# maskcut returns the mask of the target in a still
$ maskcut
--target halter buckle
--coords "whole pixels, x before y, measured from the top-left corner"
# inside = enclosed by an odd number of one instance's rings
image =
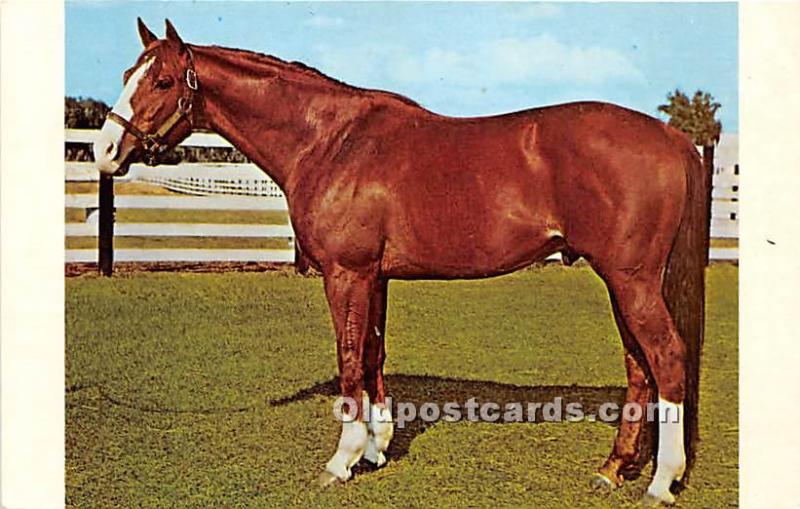
[[[192,107],[192,103],[184,97],[180,97],[178,100],[178,110],[184,113],[185,114],[187,114],[191,111]]]
[[[186,83],[189,88],[194,91],[198,91],[198,85],[196,72],[190,68],[186,70]]]

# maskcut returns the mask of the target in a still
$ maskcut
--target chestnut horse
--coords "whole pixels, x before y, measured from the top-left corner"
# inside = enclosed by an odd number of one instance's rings
[[[94,148],[98,170],[106,176],[124,174],[133,161],[157,163],[160,152],[183,141],[194,128],[216,131],[267,173],[284,191],[296,240],[304,256],[321,271],[336,335],[341,395],[368,403],[353,410],[359,418],[344,424],[336,453],[325,467],[322,481],[346,481],[362,456],[381,467],[393,432],[383,379],[387,284],[390,279],[439,279],[484,278],[510,273],[560,251],[568,262],[583,256],[606,284],[624,347],[628,382],[626,401],[645,405],[657,396],[659,409],[657,467],[645,497],[651,502],[674,502],[669,485],[683,477],[688,459],[684,442],[695,413],[697,372],[687,360],[686,338],[696,342],[702,332],[702,308],[678,313],[665,302],[703,296],[704,235],[708,222],[707,187],[698,153],[687,137],[652,117],[614,105],[595,102],[572,103],[482,118],[452,118],[433,113],[401,95],[349,86],[306,66],[247,51],[185,44],[168,20],[165,40],[159,39],[138,20],[144,52],[124,75],[124,90],[105,123]],[[596,488],[621,485],[623,473],[639,464],[644,421],[622,421],[611,454],[592,479]]]

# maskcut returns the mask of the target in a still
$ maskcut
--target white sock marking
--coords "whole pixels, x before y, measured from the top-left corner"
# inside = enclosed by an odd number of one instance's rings
[[[386,459],[384,453],[388,448],[390,442],[393,436],[394,425],[393,424],[390,409],[376,405],[370,406],[370,419],[368,423],[369,438],[364,457],[369,461],[380,467],[386,463]]]
[[[686,460],[684,446],[684,411],[682,403],[673,403],[659,397],[659,445],[657,457],[658,463],[657,469],[653,479],[647,490],[649,494],[669,503],[674,503],[674,496],[670,493],[669,488],[672,482],[681,478],[685,470]]]
[[[326,465],[326,470],[334,475],[343,481],[350,479],[351,475],[351,468],[363,455],[368,443],[368,434],[367,425],[359,420],[351,422],[344,422],[341,435],[336,453]]]

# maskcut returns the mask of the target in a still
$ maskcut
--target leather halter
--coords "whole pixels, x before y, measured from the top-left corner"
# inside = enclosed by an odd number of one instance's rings
[[[129,133],[139,140],[143,151],[143,162],[150,167],[158,164],[159,156],[169,148],[164,139],[175,126],[184,118],[189,122],[190,127],[193,123],[191,113],[195,94],[198,90],[198,82],[196,73],[194,69],[194,59],[190,49],[187,45],[188,59],[188,66],[185,72],[186,93],[178,99],[177,108],[169,118],[154,132],[146,133],[135,126],[132,122],[113,111],[108,112],[106,118],[121,125],[125,132]],[[119,159],[121,169],[135,147],[131,146]],[[128,170],[120,170],[126,172]]]

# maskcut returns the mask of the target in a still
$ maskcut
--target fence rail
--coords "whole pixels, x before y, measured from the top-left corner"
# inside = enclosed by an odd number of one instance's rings
[[[288,211],[287,203],[279,187],[252,163],[181,163],[150,168],[143,165],[133,165],[127,176],[117,180],[155,184],[190,196],[134,195],[111,196],[115,209],[208,210],[219,211]],[[113,225],[113,236],[158,237],[211,237],[282,238],[287,240],[287,249],[113,249],[113,258],[117,261],[156,262],[292,262],[295,258],[294,233],[290,225],[265,225],[198,223],[123,223]],[[738,166],[734,168],[717,168],[713,179],[711,235],[716,238],[738,239]],[[99,219],[100,197],[89,194],[66,194],[65,207],[85,210],[86,222],[66,224],[65,237],[102,237],[103,228]],[[92,163],[67,161],[64,166],[66,182],[98,182],[99,176]],[[231,144],[216,134],[194,133],[180,145],[214,148],[231,148]],[[67,249],[66,262],[98,262],[98,249]],[[97,133],[93,130],[66,129],[65,136],[66,143],[92,143]],[[710,258],[716,260],[738,260],[738,248],[711,248]]]
[[[149,209],[213,210],[226,211],[240,210],[267,211],[273,210],[282,211],[288,210],[285,198],[268,198],[244,196],[171,196],[149,195],[120,195],[115,197],[115,208]],[[99,200],[97,195],[83,194],[67,194],[64,199],[66,208],[95,209],[99,207]]]
[[[294,233],[290,225],[266,225],[232,224],[182,223],[117,223],[114,232],[116,236],[131,236],[144,237],[148,236],[161,237],[224,237],[265,238],[273,237],[282,238],[294,238]],[[95,223],[68,223],[65,228],[65,235],[69,237],[93,237],[98,235],[99,225]]]
[[[233,148],[232,144],[220,136],[214,133],[194,132],[187,139],[180,143],[180,146],[191,146],[213,148]],[[65,131],[65,143],[78,143],[93,144],[100,130],[93,129],[77,129],[67,128]]]

